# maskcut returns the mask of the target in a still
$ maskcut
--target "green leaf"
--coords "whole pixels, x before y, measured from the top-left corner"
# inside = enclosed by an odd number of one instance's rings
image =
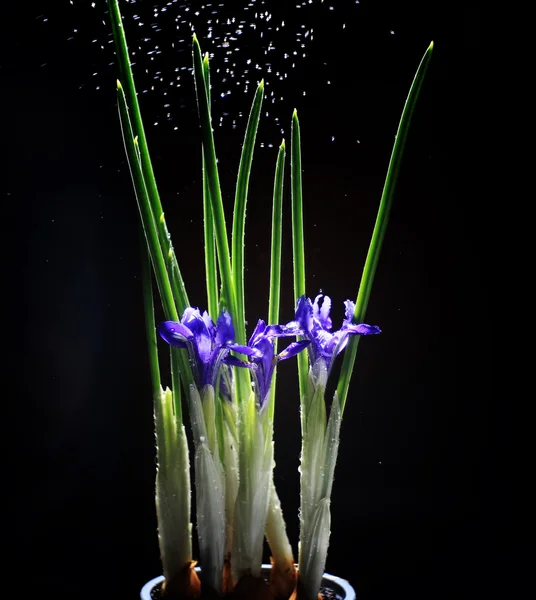
[[[249,573],[256,577],[260,576],[263,542],[269,502],[273,467],[273,457],[272,430],[266,431],[255,404],[255,396],[253,391],[247,401],[238,405],[239,455],[239,483],[234,520],[234,532],[232,552],[232,568],[233,578],[236,582]],[[266,443],[269,436],[270,443]]]
[[[209,104],[205,81],[205,70],[198,40],[194,33],[193,40],[193,55],[195,83],[200,121],[206,173],[210,198],[215,231],[217,254],[222,286],[219,303],[221,308],[226,308],[235,322],[237,313],[237,303],[234,285],[222,197],[221,192]],[[248,369],[238,369],[236,374],[238,393],[238,402],[246,401],[249,396],[251,385],[250,375]],[[243,337],[240,337],[240,327],[237,331],[236,342],[242,344],[246,343],[244,325],[241,329]]]
[[[226,539],[225,556],[229,556],[231,553],[234,531],[234,518],[237,494],[238,494],[239,482],[238,453],[238,441],[236,435],[236,423],[233,411],[224,410],[223,437],[223,463],[225,475],[225,506],[226,528]],[[230,408],[230,404],[226,402],[220,402],[224,407],[226,403]]]
[[[166,320],[178,321],[179,317],[176,307],[171,285],[162,250],[158,237],[157,230],[140,163],[137,139],[133,137],[125,96],[121,86],[118,81],[118,104],[121,128],[129,166],[134,187],[144,235],[151,260]],[[181,373],[187,385],[194,380],[185,351],[181,350],[177,354],[178,363],[181,367]]]
[[[203,566],[202,573],[202,581],[221,594],[222,577],[225,548],[225,488],[223,467],[219,459],[219,452],[217,448],[211,453],[204,417],[203,404],[207,401],[214,400],[214,391],[212,386],[204,386],[202,399],[196,387],[193,384],[190,388],[190,412],[195,448],[195,474],[197,525],[200,558]]]
[[[214,224],[213,220],[210,196],[210,192],[206,170],[205,158],[203,153],[203,199],[204,233],[205,259],[207,294],[207,301],[208,311],[215,323],[218,316],[218,286]],[[210,75],[208,54],[206,54],[203,61],[203,66],[205,87],[210,111],[211,98],[210,87]]]
[[[138,155],[138,141],[133,136],[125,95],[121,85],[118,81],[118,104],[123,137],[129,166],[134,186],[143,229],[156,277],[157,283],[165,314],[167,319],[177,321],[179,319],[171,287],[165,260],[159,240],[155,221]]]
[[[213,589],[221,594],[225,546],[225,512],[223,476],[222,467],[211,453],[206,441],[199,444],[195,452],[196,494],[197,520],[197,527],[200,557],[203,566],[202,573],[202,581],[207,583]]]
[[[206,386],[203,390],[202,404],[203,414],[207,436],[207,441],[209,449],[214,456],[218,456],[218,441],[216,431],[216,408],[214,388],[211,386]]]
[[[184,283],[169,235],[158,191],[148,147],[133,76],[126,38],[118,2],[117,0],[107,0],[121,79],[123,85],[122,89],[125,96],[125,103],[130,108],[131,116],[130,127],[132,131],[132,137],[138,137],[139,154],[141,161],[141,168],[151,209],[153,213],[158,238],[169,274],[171,288],[178,311],[182,313],[189,303]]]
[[[404,106],[391,156],[374,229],[363,271],[352,322],[361,324],[364,320],[378,261],[386,230],[403,153],[413,113],[425,76],[432,55],[433,41],[426,51],[419,65]],[[337,388],[337,392],[341,405],[341,410],[344,411],[351,376],[357,351],[360,336],[348,336],[350,337],[344,356]]]
[[[302,181],[300,127],[296,109],[294,110],[292,118],[291,149],[291,160],[292,224],[293,250],[294,292],[296,306],[298,298],[306,294],[305,277],[305,262],[303,218]],[[300,352],[297,356],[300,397],[302,400],[307,390],[307,356],[305,352]]]
[[[280,501],[273,480],[272,481],[270,499],[265,534],[267,540],[275,563],[285,569],[294,563],[294,558],[292,548],[286,530],[286,524],[284,519]]]
[[[147,339],[150,370],[153,393],[154,398],[160,393],[161,385],[156,330],[155,326],[154,307],[152,288],[152,272],[149,254],[145,237],[142,231],[140,236],[141,274],[143,294],[144,313]]]
[[[233,282],[225,217],[221,192],[210,112],[204,76],[203,60],[198,40],[194,33],[193,40],[193,52],[195,81],[205,163],[205,170],[210,197],[213,219],[215,227],[216,244],[223,288],[222,292],[228,309],[234,320],[237,314],[236,303],[236,297]],[[240,344],[246,342],[237,340]]]
[[[312,524],[308,543],[304,548],[300,548],[300,554],[299,577],[305,589],[305,596],[312,599],[317,598],[324,570],[329,543],[331,522],[330,507],[330,500],[324,497],[318,504],[314,511],[312,519]]]
[[[236,336],[240,343],[245,343],[246,339],[245,328],[244,285],[244,243],[247,196],[254,148],[264,93],[264,83],[262,79],[256,91],[249,117],[241,156],[237,181],[233,217],[232,244],[232,270],[236,295],[236,319],[234,323]]]
[[[272,216],[271,257],[269,298],[268,315],[268,324],[279,324],[280,295],[281,281],[281,254],[282,232],[282,214],[283,194],[285,151],[285,141],[283,140],[280,146],[277,158],[275,173]],[[268,410],[272,421],[274,417],[276,384],[277,378],[277,369],[274,369],[270,391]],[[277,354],[277,337],[274,340],[274,353]]]
[[[321,477],[324,461],[324,443],[326,427],[326,418],[324,394],[327,377],[327,370],[324,361],[317,361],[314,371],[310,369],[308,380],[308,392],[305,396],[302,406],[303,413],[302,418],[302,439],[300,491],[301,496],[300,503],[300,537],[302,541],[308,537],[311,524],[311,515],[320,499],[319,491],[321,487]]]
[[[154,397],[155,432],[157,451],[156,503],[159,545],[164,575],[168,581],[176,577],[184,566],[192,560],[191,529],[190,515],[191,509],[190,470],[187,440],[184,427],[178,422],[174,410],[174,400],[171,390],[160,390]]]
[[[319,360],[309,372],[308,390],[303,406],[305,413],[303,421],[305,426],[302,431],[300,529],[299,576],[301,581],[308,593],[307,597],[316,598],[324,569],[329,541],[330,500],[340,436],[341,413],[337,395],[334,396],[328,422],[326,423],[325,401],[324,397],[327,378],[327,369],[323,360]]]
[[[326,429],[324,443],[324,455],[322,469],[322,488],[319,495],[324,498],[330,498],[333,484],[335,467],[338,453],[342,416],[338,399],[337,393],[335,392],[333,399],[328,422]]]

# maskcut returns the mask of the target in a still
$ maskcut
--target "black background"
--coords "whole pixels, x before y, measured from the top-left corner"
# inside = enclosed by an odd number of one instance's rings
[[[503,492],[491,489],[490,368],[486,355],[491,340],[485,319],[480,260],[482,232],[474,223],[482,201],[464,193],[476,165],[474,92],[478,84],[478,11],[445,3],[362,1],[357,14],[352,3],[335,3],[353,28],[351,36],[322,36],[322,17],[311,13],[319,39],[287,89],[287,100],[274,110],[289,124],[292,109],[297,106],[301,122],[308,293],[313,297],[321,288],[333,298],[335,324],[343,318],[342,300],[355,297],[400,112],[417,64],[432,38],[435,42],[434,55],[413,121],[392,214],[366,320],[381,327],[383,334],[361,342],[344,420],[332,504],[332,537],[326,570],[350,580],[360,599],[482,597],[492,577],[495,532],[505,516],[490,507]],[[122,147],[115,103],[115,71],[90,48],[92,22],[83,22],[83,8],[59,2],[38,12],[25,5],[8,37],[1,72],[9,155],[2,185],[12,309],[4,330],[14,342],[10,355],[17,386],[9,398],[17,440],[12,454],[28,458],[13,478],[16,542],[13,556],[24,594],[79,598],[136,598],[141,584],[160,573],[153,494],[155,467],[150,391],[143,325],[136,209]],[[204,308],[199,141],[192,86],[185,96],[179,135],[169,126],[146,128],[162,198],[192,303]],[[246,250],[247,320],[266,317],[272,177],[280,136],[275,127],[261,124],[258,138],[274,144],[256,152],[249,195]],[[281,364],[276,422],[276,479],[293,544],[297,547],[299,424],[295,367]],[[225,199],[230,215],[244,123],[215,130]],[[285,212],[282,321],[292,319],[290,213]],[[161,100],[154,94],[141,104],[148,124]],[[66,32],[74,22],[84,35],[69,45]],[[87,83],[95,66],[100,90]],[[326,73],[332,81],[330,87],[319,85]],[[286,15],[283,3],[270,10]]]

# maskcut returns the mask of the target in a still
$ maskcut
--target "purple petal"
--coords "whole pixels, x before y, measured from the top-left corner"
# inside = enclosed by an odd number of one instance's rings
[[[200,319],[203,320],[199,309],[191,307],[186,307],[182,315],[181,323],[193,331],[195,329],[197,321]]]
[[[265,320],[259,319],[255,328],[251,336],[248,344],[250,347],[255,345],[256,338],[264,333],[266,326],[266,325],[264,321]]]
[[[210,316],[207,311],[203,311],[202,317],[208,332],[210,333],[211,337],[214,337],[215,330],[215,326]]]
[[[258,349],[247,346],[236,344],[228,344],[227,347],[228,348],[242,354],[249,356],[253,356],[259,358],[263,355],[261,353]]]
[[[204,365],[207,365],[211,359],[213,342],[211,333],[208,329],[206,324],[199,310],[196,310],[189,313],[188,317],[191,329],[194,335],[196,348],[197,348],[197,354]]]
[[[287,359],[292,357],[296,355],[307,347],[311,342],[310,340],[301,340],[292,343],[276,357],[278,361]]]
[[[296,311],[296,320],[299,324],[306,332],[310,332],[312,330],[313,322],[313,307],[311,301],[305,296],[301,296],[298,300]]]
[[[320,323],[323,328],[327,330],[331,330],[332,326],[332,321],[329,316],[331,307],[331,301],[330,297],[319,294],[315,299],[313,306],[313,315]],[[322,307],[319,307],[319,299],[323,297]]]
[[[235,335],[234,328],[230,314],[224,309],[218,318],[216,326],[216,334],[215,341],[218,346],[222,346],[234,341]]]
[[[228,354],[223,360],[222,362],[230,366],[242,367],[251,368],[255,366],[253,363],[242,361],[236,357],[230,354]]]
[[[364,324],[352,325],[354,324],[344,327],[348,332],[360,335],[372,335],[381,333],[381,329],[377,326],[368,325]]]
[[[334,356],[340,354],[344,350],[347,345],[350,333],[358,333],[356,332],[350,331],[347,329],[342,329],[333,334],[333,335],[326,345],[324,349],[324,353],[328,360],[328,365]]]
[[[314,341],[317,348],[322,354],[326,355],[331,353],[336,342],[334,339],[338,332],[333,334],[323,329],[318,329],[315,333]]]
[[[304,335],[304,330],[297,321],[292,321],[284,325],[268,325],[264,331],[264,335],[268,337],[284,337],[289,336]]]
[[[273,340],[265,336],[258,336],[255,347],[258,353],[258,358],[256,357],[254,361],[258,363],[262,362],[263,366],[266,370],[273,360],[274,356],[274,349]]]
[[[346,325],[350,325],[353,318],[354,313],[355,309],[355,303],[348,299],[344,302],[345,308],[345,318],[343,322],[343,326]]]
[[[186,341],[193,339],[194,335],[191,330],[179,322],[170,321],[166,321],[158,325],[158,332],[163,339],[170,345],[182,348],[186,347]]]

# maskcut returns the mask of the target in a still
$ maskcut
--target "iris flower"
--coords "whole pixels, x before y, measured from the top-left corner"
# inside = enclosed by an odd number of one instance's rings
[[[300,335],[303,333],[295,322],[285,325],[268,325],[260,318],[248,344],[249,350],[249,363],[236,366],[251,366],[255,385],[255,390],[258,404],[260,408],[264,407],[269,392],[274,371],[278,362],[293,357],[303,350],[310,344],[310,340],[303,340],[291,343],[280,353],[276,355],[274,347],[274,339],[278,337],[284,337]]]
[[[184,310],[181,322],[165,321],[158,326],[158,332],[167,343],[173,346],[187,349],[195,381],[199,391],[207,384],[215,387],[220,369],[225,364],[234,365],[238,359],[230,355],[231,349],[247,355],[251,350],[246,346],[239,345],[234,343],[235,333],[231,317],[227,311],[223,310],[215,325],[206,311],[201,314],[200,309],[189,307]]]
[[[353,324],[352,320],[356,304],[350,300],[345,300],[345,317],[340,330],[332,333],[332,321],[330,317],[331,299],[321,294],[315,298],[314,302],[305,296],[300,297],[297,304],[295,325],[311,343],[309,347],[310,362],[312,366],[321,358],[325,361],[328,374],[329,373],[334,359],[346,346],[350,335],[369,335],[382,333],[380,328],[374,325],[360,324]],[[322,304],[318,303],[323,296]],[[287,327],[294,326],[290,322]]]

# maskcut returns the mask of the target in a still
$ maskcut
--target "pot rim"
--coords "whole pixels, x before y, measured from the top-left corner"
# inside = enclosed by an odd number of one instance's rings
[[[345,600],[356,600],[356,593],[354,589],[348,581],[337,576],[326,573],[324,573],[322,579],[323,581],[327,580],[335,584],[341,588],[345,595]],[[163,575],[157,576],[159,577],[154,578],[146,583],[141,590],[141,600],[150,600],[150,594],[153,587],[165,579]],[[262,564],[261,568],[264,570],[271,570],[271,564]],[[194,568],[198,572],[202,569],[198,566]]]

